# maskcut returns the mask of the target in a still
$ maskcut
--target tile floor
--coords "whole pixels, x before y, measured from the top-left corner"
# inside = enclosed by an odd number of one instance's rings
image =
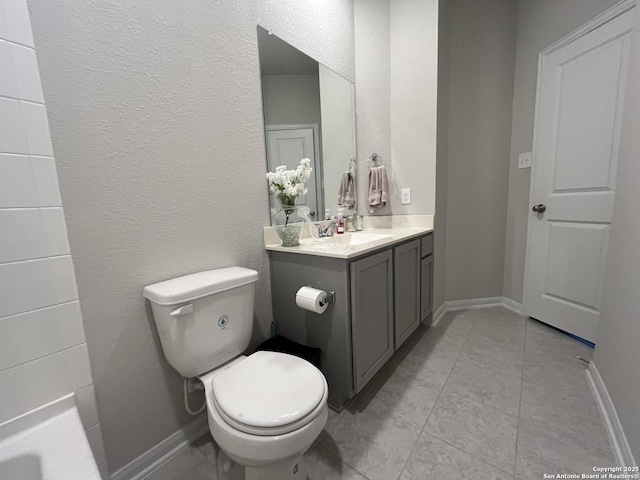
[[[593,467],[613,465],[614,459],[608,437],[584,373],[585,367],[575,356],[590,358],[593,349],[541,323],[522,317],[502,307],[449,313],[437,326],[430,329],[420,328],[394,356],[380,374],[339,414],[332,412],[324,432],[307,455],[307,469],[311,479],[390,480],[467,479],[524,480],[544,478],[544,474],[572,474],[591,473]],[[216,480],[216,451],[209,435],[180,453],[149,476],[148,480]]]

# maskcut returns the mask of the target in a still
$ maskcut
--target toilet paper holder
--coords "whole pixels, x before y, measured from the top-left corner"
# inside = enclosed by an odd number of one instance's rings
[[[328,291],[326,296],[324,298],[320,303],[320,306],[323,306],[327,304],[328,303],[335,303],[335,292],[333,291]]]

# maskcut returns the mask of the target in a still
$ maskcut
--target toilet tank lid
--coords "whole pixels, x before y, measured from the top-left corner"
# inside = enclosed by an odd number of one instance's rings
[[[142,296],[160,305],[173,305],[183,303],[251,283],[256,282],[258,278],[258,273],[250,269],[236,266],[200,272],[168,280],[144,287]]]

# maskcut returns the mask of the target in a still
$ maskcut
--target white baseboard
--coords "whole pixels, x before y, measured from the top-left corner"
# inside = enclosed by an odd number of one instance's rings
[[[202,416],[164,440],[111,475],[111,480],[140,480],[165,463],[183,449],[205,434],[208,430],[207,417]],[[505,297],[488,297],[476,299],[446,301],[437,309],[433,315],[432,327],[437,325],[448,311],[486,308],[501,306],[521,314],[521,305],[514,301]]]
[[[431,326],[431,327],[435,327],[440,321],[443,317],[446,312],[446,302],[444,302],[435,312],[433,315],[433,320]]]
[[[501,297],[489,297],[473,299],[446,301],[437,309],[433,316],[433,321],[432,326],[436,326],[441,320],[447,312],[465,310],[488,308],[499,306],[506,308],[519,314],[523,314],[521,304],[503,296]]]
[[[115,472],[110,476],[111,480],[140,480],[158,468],[167,461],[196,440],[204,435],[208,430],[207,416],[203,415],[173,434]]]
[[[485,297],[487,298],[482,298],[458,300],[447,301],[445,302],[447,311],[455,311],[471,309],[475,309],[488,308],[498,306],[502,306],[502,297]]]
[[[516,313],[523,315],[524,313],[522,304],[515,301],[507,297],[502,297],[502,302],[503,306],[515,312]]]
[[[595,363],[591,361],[586,372],[587,379],[590,386],[606,427],[614,454],[617,462],[617,466],[624,467],[630,467],[638,465],[635,460],[613,403],[609,395],[607,388],[596,367]]]

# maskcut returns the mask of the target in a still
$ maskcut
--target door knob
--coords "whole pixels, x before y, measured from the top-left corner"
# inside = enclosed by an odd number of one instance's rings
[[[532,210],[537,213],[542,213],[546,211],[546,206],[543,204],[539,204],[532,207]]]

